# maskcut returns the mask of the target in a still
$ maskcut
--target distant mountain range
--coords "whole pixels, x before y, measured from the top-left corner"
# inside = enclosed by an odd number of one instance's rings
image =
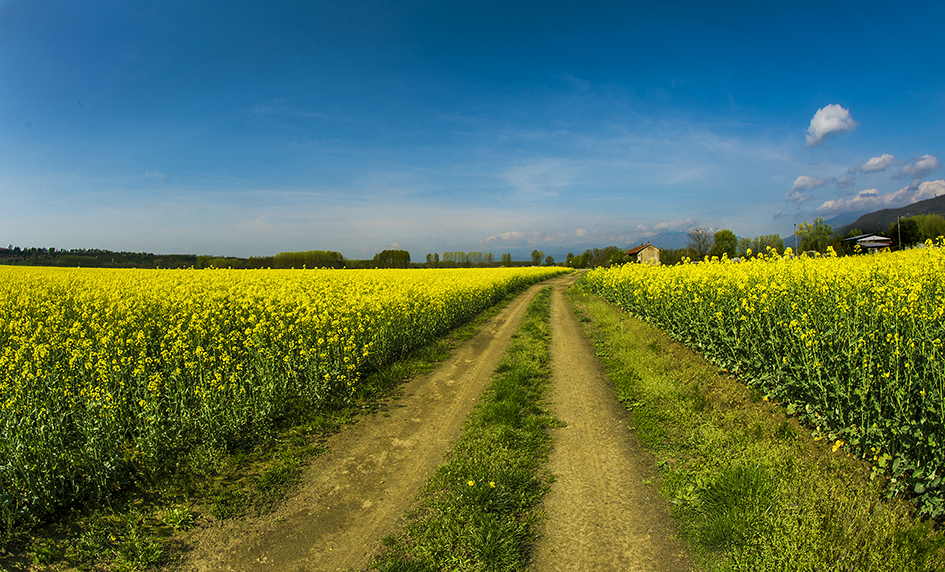
[[[825,222],[831,225],[837,235],[842,236],[851,230],[857,229],[864,233],[883,233],[887,231],[890,225],[896,222],[897,216],[903,218],[919,215],[937,214],[945,217],[945,194],[934,198],[921,201],[903,207],[892,209],[885,209],[863,214],[851,222],[849,216],[839,216]]]

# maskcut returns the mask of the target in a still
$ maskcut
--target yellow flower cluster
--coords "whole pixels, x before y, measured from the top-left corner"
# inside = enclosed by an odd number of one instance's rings
[[[942,343],[945,338],[945,246],[941,241],[916,250],[839,258],[829,252],[826,257],[760,256],[738,263],[723,259],[671,266],[628,265],[589,272],[585,279],[590,288],[627,311],[640,316],[704,353],[720,365],[748,377],[765,393],[811,424],[815,431],[843,441],[853,453],[872,458],[871,448],[888,452],[895,459],[899,478],[909,472],[945,491],[945,370]]]
[[[272,420],[291,406],[315,407],[350,396],[363,370],[383,365],[465,321],[513,291],[562,271],[545,268],[375,270],[124,270],[0,267],[0,523],[42,515],[80,496],[105,496],[130,461],[158,464],[200,442],[223,443]]]

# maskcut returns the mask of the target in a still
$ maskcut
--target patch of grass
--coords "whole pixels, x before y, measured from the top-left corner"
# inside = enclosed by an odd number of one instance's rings
[[[550,340],[549,314],[551,289],[544,289],[534,299],[502,360],[495,370],[493,382],[467,420],[463,435],[421,493],[418,509],[412,513],[402,534],[383,539],[384,552],[373,562],[373,568],[384,572],[456,570],[499,571],[524,569],[528,561],[533,526],[539,517],[534,507],[547,490],[550,478],[542,467],[552,444],[546,430],[557,423],[544,409],[542,400],[550,375],[548,347]]]
[[[325,451],[323,444],[326,438],[362,415],[378,412],[386,399],[395,398],[402,383],[428,371],[447,358],[458,344],[473,337],[485,323],[522,292],[518,290],[445,336],[415,350],[397,362],[364,373],[350,402],[312,411],[301,400],[289,406],[284,414],[267,426],[252,428],[241,441],[221,444],[201,444],[190,448],[185,455],[170,456],[173,460],[160,474],[138,475],[136,487],[117,491],[109,507],[92,509],[78,506],[57,516],[53,523],[41,528],[13,530],[0,540],[0,569],[27,569],[30,564],[51,569],[70,567],[79,570],[144,570],[174,562],[182,550],[177,534],[210,521],[267,513],[297,488],[303,468],[309,460]]]
[[[631,425],[643,445],[651,452],[661,473],[661,493],[671,500],[684,537],[691,542],[705,569],[743,571],[827,570],[928,571],[945,569],[945,537],[933,524],[917,521],[909,504],[886,499],[881,479],[871,480],[869,467],[849,457],[840,445],[812,439],[809,432],[781,408],[769,402],[736,379],[656,329],[581,289],[580,281],[568,292],[575,307],[591,320],[584,324],[615,387],[617,395],[631,413]]]

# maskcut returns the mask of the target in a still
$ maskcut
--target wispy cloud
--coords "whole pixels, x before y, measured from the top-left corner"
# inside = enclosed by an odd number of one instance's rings
[[[837,187],[842,189],[851,187],[856,184],[856,178],[849,175],[839,177],[836,181]]]
[[[554,159],[549,159],[533,163],[511,167],[499,176],[509,185],[525,194],[544,197],[557,195],[558,191],[569,186],[575,178],[577,167],[569,161]]]
[[[812,118],[807,132],[806,141],[806,146],[815,146],[822,145],[825,139],[830,136],[855,129],[858,123],[852,119],[849,110],[837,104],[830,104],[818,110]]]
[[[335,113],[327,113],[319,111],[312,111],[298,108],[289,104],[285,98],[273,98],[267,102],[253,106],[249,109],[249,113],[262,115],[277,114],[291,115],[296,116],[317,119],[326,119],[338,121],[350,121],[350,119]]]
[[[805,202],[812,199],[813,195],[809,191],[818,188],[836,180],[833,177],[825,179],[803,175],[796,178],[789,191],[785,196],[785,202],[792,203],[798,208]]]

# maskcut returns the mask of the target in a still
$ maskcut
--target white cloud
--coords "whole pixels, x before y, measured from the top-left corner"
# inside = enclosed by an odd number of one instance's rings
[[[501,234],[490,236],[481,242],[485,244],[496,243],[508,244],[525,242],[528,236],[526,233],[518,231],[509,231]]]
[[[695,225],[696,219],[692,218],[687,219],[679,219],[661,222],[653,227],[654,232],[673,231],[681,231],[688,230]]]
[[[886,208],[896,208],[945,194],[945,180],[935,180],[907,186],[897,191],[883,194],[876,189],[868,189],[860,191],[854,198],[846,199],[828,200],[815,210],[815,214],[821,215],[848,212],[866,212]]]
[[[582,228],[577,230],[575,234],[578,236],[582,237],[586,236],[587,232],[587,230]]]
[[[793,203],[799,208],[801,204],[813,198],[812,194],[808,192],[802,192],[793,190],[788,192],[785,196],[785,201],[789,203]]]
[[[807,176],[798,176],[795,180],[789,192],[792,192],[800,190],[810,190],[824,185],[833,180],[834,179],[823,179]]]
[[[789,203],[793,203],[799,208],[801,204],[814,197],[809,191],[822,186],[836,179],[831,178],[823,179],[815,177],[805,176],[798,176],[795,180],[790,190],[785,196],[785,201]]]
[[[871,158],[859,168],[863,172],[869,172],[884,171],[890,166],[896,163],[896,160],[894,156],[890,154],[884,154],[880,156]]]
[[[915,163],[906,165],[902,170],[893,176],[894,179],[913,178],[921,179],[942,166],[942,161],[929,154],[927,154],[915,160]]]
[[[810,125],[807,131],[806,146],[815,146],[823,144],[824,139],[831,135],[846,131],[851,131],[859,124],[851,118],[850,111],[837,104],[830,104],[818,110],[811,120]]]

